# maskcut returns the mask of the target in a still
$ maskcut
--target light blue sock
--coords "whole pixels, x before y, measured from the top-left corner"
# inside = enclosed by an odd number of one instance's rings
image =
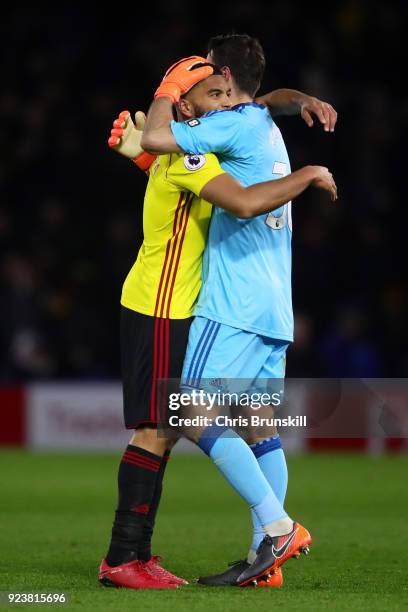
[[[198,445],[212,460],[231,485],[244,499],[249,504],[261,527],[286,517],[287,515],[264,475],[253,452],[243,439],[231,429],[210,427],[204,431],[199,441]]]
[[[285,456],[282,447],[280,437],[276,436],[250,446],[266,479],[273,490],[277,498],[283,507],[286,494],[288,479],[288,473]],[[251,545],[251,551],[255,552],[259,545],[265,535],[256,513],[252,511],[253,535],[253,539]]]

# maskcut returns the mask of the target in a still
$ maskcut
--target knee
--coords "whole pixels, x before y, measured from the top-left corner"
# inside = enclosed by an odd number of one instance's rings
[[[248,445],[252,445],[255,444],[260,443],[268,439],[277,435],[277,431],[275,427],[273,428],[269,428],[269,430],[265,432],[261,432],[254,430],[247,430],[243,433],[241,437],[243,437]]]
[[[245,441],[248,445],[252,445],[262,441],[267,438],[258,438],[255,432],[248,431],[244,431],[246,432],[242,432],[241,437],[243,437]]]
[[[136,429],[129,443],[140,447],[148,451],[158,455],[162,455],[167,451],[172,449],[178,440],[174,438],[169,438],[160,433],[157,428],[149,427],[144,427]]]
[[[158,433],[156,428],[150,427],[141,427],[135,430],[130,442],[132,444],[136,444],[151,443],[158,438]]]

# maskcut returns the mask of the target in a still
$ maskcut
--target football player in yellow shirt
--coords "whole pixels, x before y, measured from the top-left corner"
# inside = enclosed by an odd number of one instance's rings
[[[137,135],[128,113],[124,111],[114,123],[110,143],[145,169],[151,163],[143,210],[143,227],[144,239],[137,258],[124,283],[121,301],[121,344],[125,426],[135,432],[122,458],[119,470],[119,498],[109,551],[100,568],[99,577],[102,584],[132,588],[172,588],[185,582],[158,566],[157,557],[151,557],[150,543],[161,492],[164,471],[171,448],[176,441],[157,436],[158,412],[157,381],[161,379],[180,378],[193,311],[201,285],[201,264],[212,207],[209,201],[239,217],[250,217],[271,211],[298,195],[311,184],[327,190],[335,198],[335,183],[326,168],[306,167],[284,178],[244,188],[221,168],[215,154],[189,155],[179,154],[161,155],[153,161],[138,149],[138,143],[130,143]],[[220,70],[206,63],[203,58],[189,58],[197,81],[178,101],[178,119],[194,122],[195,118],[211,110],[226,110],[230,108],[229,87]]]

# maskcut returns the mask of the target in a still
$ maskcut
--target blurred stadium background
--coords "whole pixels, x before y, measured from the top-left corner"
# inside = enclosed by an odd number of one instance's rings
[[[264,47],[268,65],[261,92],[288,85],[332,102],[340,114],[335,135],[326,135],[319,126],[309,130],[300,118],[278,118],[295,169],[310,163],[327,165],[333,172],[339,187],[340,201],[332,206],[320,191],[310,190],[294,204],[293,283],[297,341],[288,353],[287,375],[294,377],[404,377],[408,367],[407,317],[408,308],[405,248],[406,207],[398,205],[404,201],[404,144],[402,135],[408,124],[407,97],[399,81],[398,61],[406,4],[356,1],[333,2],[322,15],[303,2],[268,3],[236,1],[217,5],[217,11],[187,7],[181,2],[157,2],[144,14],[115,15],[111,7],[97,13],[78,7],[58,7],[41,14],[33,7],[7,10],[2,21],[3,88],[0,105],[2,150],[0,226],[1,253],[0,270],[0,376],[3,441],[12,441],[10,410],[18,421],[32,394],[32,383],[82,382],[73,392],[72,403],[85,382],[104,384],[120,378],[118,319],[121,286],[141,243],[141,218],[145,177],[124,159],[109,150],[106,143],[112,120],[123,108],[147,110],[156,84],[166,67],[177,58],[195,52],[205,53],[208,37],[234,29],[258,36]]]

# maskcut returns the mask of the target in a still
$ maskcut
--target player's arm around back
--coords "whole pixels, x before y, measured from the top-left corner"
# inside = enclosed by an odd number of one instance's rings
[[[289,201],[294,199],[310,186],[314,186],[330,193],[332,201],[337,200],[337,188],[332,175],[327,168],[319,166],[307,166],[283,178],[256,184],[245,188],[229,174],[225,173],[210,180],[201,190],[200,196],[214,205],[224,209],[235,216],[241,218],[249,218],[273,211]]]
[[[256,98],[256,102],[267,105],[272,117],[280,115],[300,115],[310,128],[314,125],[313,117],[314,115],[323,126],[325,132],[333,132],[337,122],[337,113],[331,104],[299,91],[290,89],[278,89],[263,95]]]

